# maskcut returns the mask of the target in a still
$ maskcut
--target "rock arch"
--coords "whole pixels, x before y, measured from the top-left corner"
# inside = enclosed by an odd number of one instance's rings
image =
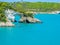
[[[17,15],[14,14],[20,14],[18,15],[22,18],[20,19],[19,17],[20,20],[18,21],[24,23],[22,22],[31,23],[41,22],[39,19],[30,17],[31,16],[27,16],[24,14],[16,12],[10,9],[6,9],[8,10],[5,10],[5,14],[8,19],[14,22],[17,22],[15,19]],[[24,15],[25,15],[25,16],[24,17]]]
[[[10,20],[14,22],[15,21],[16,23],[17,19],[16,21],[16,16],[21,17],[21,14],[17,12],[13,11],[15,10],[8,9],[6,10],[5,11],[5,16]]]

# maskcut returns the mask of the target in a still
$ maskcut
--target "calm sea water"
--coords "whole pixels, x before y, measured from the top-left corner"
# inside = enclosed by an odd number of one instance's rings
[[[60,45],[60,15],[58,14],[53,15],[55,14],[38,14],[36,15],[35,16],[35,17],[41,20],[42,21],[43,21],[42,25],[41,23],[29,24],[25,24],[27,23],[23,24],[25,23],[18,23],[18,22],[13,24],[17,25],[13,27],[0,27],[0,45]],[[19,19],[18,17],[17,19]]]

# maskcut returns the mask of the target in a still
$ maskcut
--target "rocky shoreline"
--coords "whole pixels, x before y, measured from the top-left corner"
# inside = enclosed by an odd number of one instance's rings
[[[30,11],[26,12],[27,13],[34,13],[37,14],[35,13],[44,14],[60,14],[60,11],[56,11],[46,12],[28,12]]]
[[[42,23],[42,21],[36,18],[30,17],[20,17],[22,18],[18,21],[21,23]],[[7,27],[10,26],[8,27],[12,26],[16,26],[11,22],[12,21],[7,19],[7,22],[0,22],[0,27],[5,27],[3,26]]]
[[[24,22],[27,23],[41,23],[42,21],[36,18],[28,17],[22,17],[19,22],[24,23]]]
[[[14,26],[14,24],[9,20],[6,22],[0,22],[0,27],[9,26]]]
[[[22,17],[19,22],[22,23],[41,23],[42,21],[36,18],[28,17]],[[0,22],[0,27],[7,27],[14,26],[14,24],[9,20],[6,22]]]

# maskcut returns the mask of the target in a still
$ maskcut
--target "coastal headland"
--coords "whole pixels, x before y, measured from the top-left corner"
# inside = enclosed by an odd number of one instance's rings
[[[20,22],[35,23],[35,22],[42,22],[39,19],[34,18],[33,16],[35,15],[33,15],[34,13],[36,14],[36,13],[40,13],[40,14],[60,14],[60,8],[59,8],[60,6],[59,7],[60,3],[54,3],[54,2],[23,2],[21,3],[21,2],[0,2],[0,26],[14,26],[14,24],[11,22],[11,20],[9,19],[10,18],[9,15],[12,15],[9,13],[9,11],[7,12],[7,17],[5,13],[5,10],[11,9],[10,10],[14,10],[15,12],[22,13],[24,15],[21,17]],[[12,18],[12,17],[15,17],[13,16],[11,17]],[[7,18],[8,16],[9,18]],[[10,20],[9,22],[8,20]],[[11,12],[11,11],[10,12]],[[13,13],[12,13],[13,14]],[[7,20],[6,20],[7,19]]]

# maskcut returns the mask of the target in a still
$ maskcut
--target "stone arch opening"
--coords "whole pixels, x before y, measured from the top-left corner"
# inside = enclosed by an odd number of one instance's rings
[[[20,20],[21,16],[20,17],[21,14],[17,12],[13,11],[15,10],[8,9],[6,10],[5,11],[5,16],[10,20],[13,22],[16,22]]]

